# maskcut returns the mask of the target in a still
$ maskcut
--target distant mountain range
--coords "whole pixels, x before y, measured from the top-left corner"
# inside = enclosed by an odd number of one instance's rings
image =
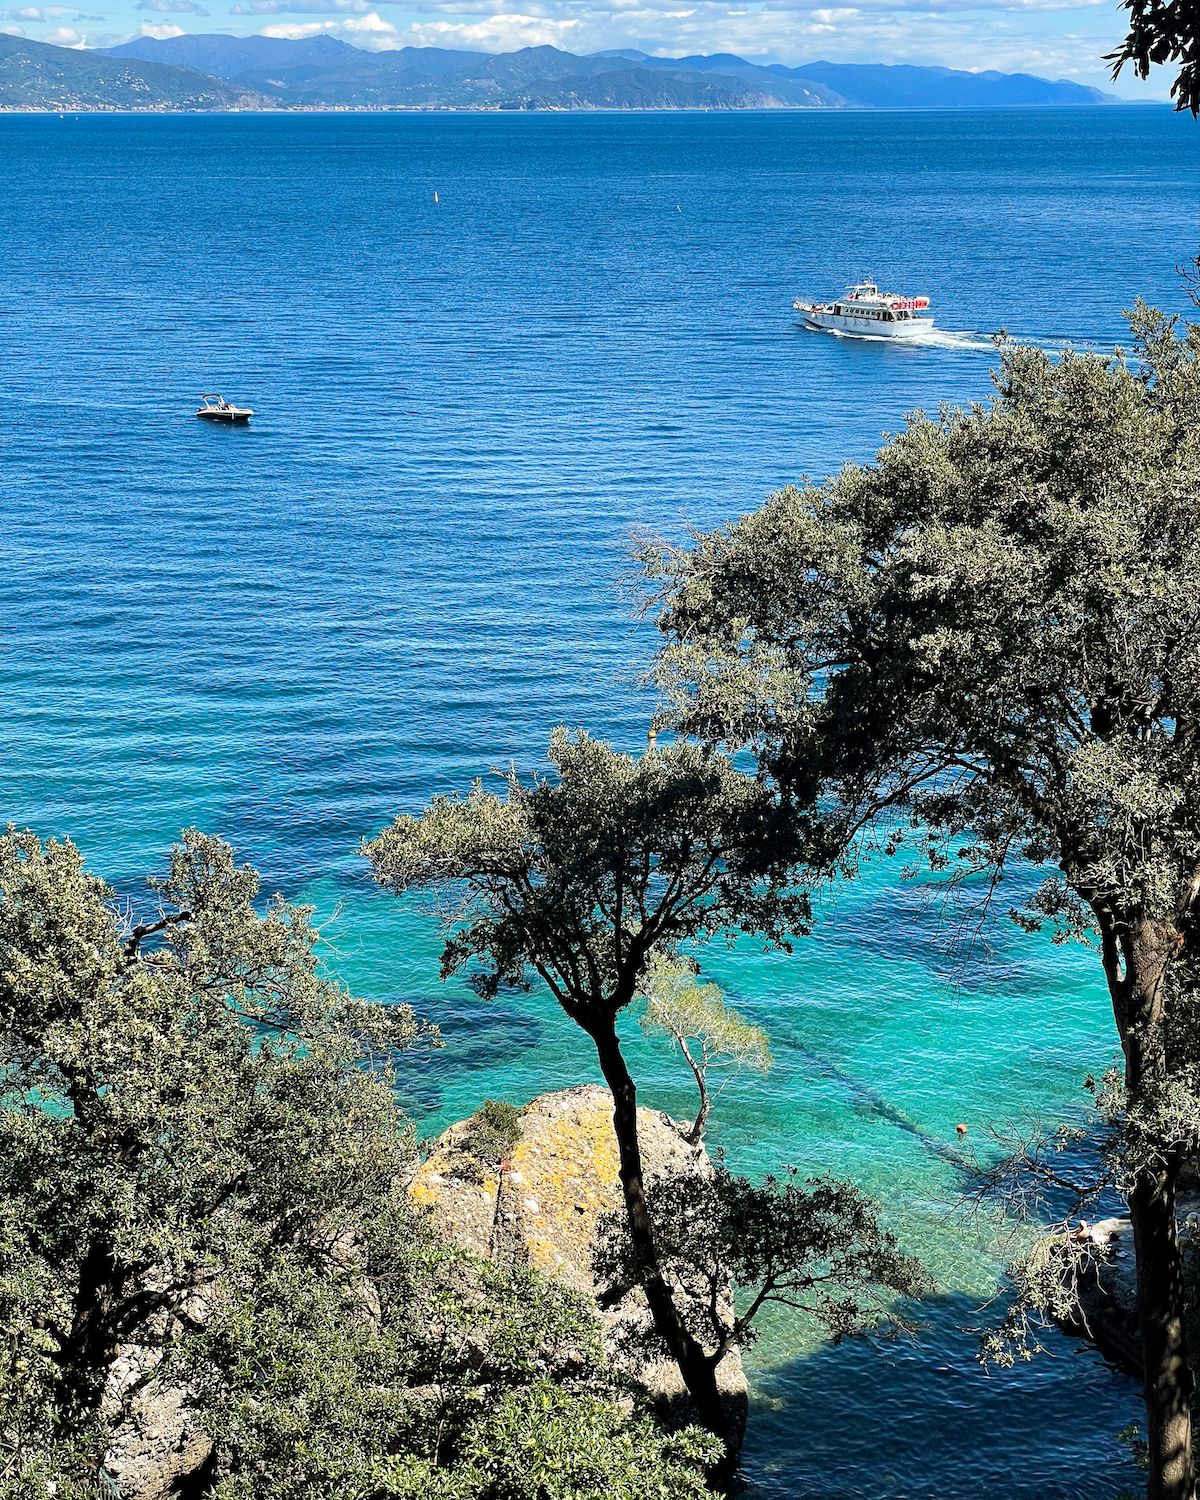
[[[581,109],[994,108],[1091,105],[1118,101],[1100,91],[1065,81],[1053,82],[1023,74],[969,73],[934,67],[815,63],[795,68],[756,65],[730,54],[664,59],[629,50],[578,56],[547,46],[497,54],[428,48],[368,51],[327,36],[293,40],[260,36],[184,35],[162,40],[146,38],[95,51],[61,48],[0,34],[0,109],[110,109],[211,110],[278,108],[577,110]]]
[[[0,33],[0,109],[67,110],[226,110],[253,106],[262,100],[249,101],[245,89],[188,67],[142,59],[131,61],[97,51],[83,51],[54,46]]]

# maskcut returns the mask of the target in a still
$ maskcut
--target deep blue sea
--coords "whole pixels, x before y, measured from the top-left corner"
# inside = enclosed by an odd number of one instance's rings
[[[1049,348],[1108,349],[1137,295],[1178,310],[1186,303],[1174,267],[1200,244],[1200,127],[1161,108],[989,114],[0,116],[0,709],[8,746],[0,766],[0,817],[73,838],[121,891],[135,890],[185,824],[225,834],[274,887],[319,906],[336,970],[364,994],[411,1000],[444,1027],[447,1049],[406,1079],[406,1103],[430,1131],[494,1096],[516,1100],[595,1076],[586,1041],[541,998],[484,1006],[436,977],[437,937],[422,914],[372,890],[355,846],[395,814],[508,760],[535,766],[558,722],[640,745],[649,709],[640,681],[656,642],[623,588],[631,530],[710,526],[750,509],[778,484],[868,457],[910,409],[985,397],[996,328]],[[828,1348],[794,1320],[775,1318],[750,1356],[755,1397],[745,1463],[754,1500],[1042,1500],[1113,1497],[1138,1481],[1115,1434],[1139,1412],[1136,1387],[1083,1347],[1053,1338],[1049,1356],[1012,1372],[983,1373],[973,1355],[1013,1230],[993,1213],[956,1210],[963,1180],[942,1152],[962,1120],[982,1147],[992,1126],[1077,1115],[1082,1074],[1113,1056],[1115,1036],[1090,959],[1002,929],[963,964],[926,893],[884,866],[830,905],[815,936],[787,960],[744,946],[706,956],[706,968],[774,1039],[775,1071],[729,1088],[712,1132],[735,1168],[756,1174],[787,1163],[847,1173],[879,1196],[904,1243],[925,1255],[940,1285],[915,1344]],[[803,332],[790,309],[796,294],[826,295],[864,274],[933,300],[941,336],[899,348]],[[686,1110],[686,1078],[632,1028],[643,1102]],[[203,390],[255,407],[249,430],[218,430],[192,417]]]

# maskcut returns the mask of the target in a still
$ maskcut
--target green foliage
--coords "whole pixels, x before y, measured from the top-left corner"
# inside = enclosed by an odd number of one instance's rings
[[[718,985],[700,982],[695,962],[659,954],[651,963],[641,987],[646,1003],[640,1022],[647,1032],[665,1034],[682,1054],[695,1078],[700,1096],[699,1110],[687,1137],[694,1142],[702,1137],[709,1110],[735,1069],[767,1073],[773,1063],[766,1032],[752,1025],[727,1003]],[[723,1075],[714,1093],[710,1091],[710,1075],[714,1070]]]
[[[463,1170],[468,1177],[481,1181],[488,1176],[494,1176],[520,1139],[520,1109],[508,1102],[488,1099],[469,1121],[458,1142],[458,1153],[464,1163]]]
[[[700,983],[695,962],[659,958],[652,964],[642,987],[647,1002],[642,1024],[649,1030],[668,1034],[677,1044],[689,1043],[707,1067],[734,1066],[767,1073],[772,1063],[769,1041],[764,1030],[751,1024],[726,1002],[719,986],[713,983]]]
[[[693,1428],[664,1439],[645,1417],[625,1421],[610,1402],[584,1397],[572,1399],[551,1382],[545,1382],[507,1396],[482,1416],[468,1435],[465,1455],[469,1470],[480,1477],[482,1493],[497,1500],[577,1500],[583,1496],[612,1496],[614,1500],[701,1500],[709,1494],[702,1472],[720,1456],[720,1443]]]
[[[208,1425],[227,1457],[212,1500],[248,1500],[268,1492],[274,1500],[337,1500],[345,1495],[412,1500],[599,1500],[607,1497],[703,1496],[712,1442],[694,1430],[667,1437],[644,1416],[627,1413],[606,1368],[597,1319],[578,1297],[523,1268],[500,1268],[412,1234],[367,1235],[357,1249],[363,1275],[357,1282],[315,1282],[297,1265],[247,1290],[239,1303],[225,1306],[189,1348],[180,1369],[204,1402]]]
[[[1016,1258],[1008,1267],[1011,1295],[1002,1320],[982,1332],[979,1355],[980,1363],[1006,1369],[1044,1352],[1043,1336],[1051,1329],[1087,1327],[1082,1294],[1085,1284],[1095,1281],[1104,1252],[1087,1239],[1074,1238],[1065,1222],[1046,1234],[1032,1249]]]
[[[1173,1213],[1175,1173],[1200,1120],[1196,1075],[1179,1064],[1175,1007],[1189,985],[1174,978],[1200,961],[1200,328],[1138,306],[1132,317],[1135,360],[1003,347],[994,400],[930,417],[916,413],[868,466],[847,465],[829,482],[781,491],[757,512],[683,550],[643,548],[666,639],[661,671],[676,728],[715,742],[751,747],[808,832],[811,857],[829,869],[852,867],[864,848],[917,842],[931,867],[953,882],[981,872],[989,902],[1012,866],[1048,874],[1017,920],[1097,948],[1125,1055],[1121,1100],[1147,1372],[1148,1433],[1155,1494],[1187,1496],[1191,1383],[1184,1346]]]
[[[438,797],[420,817],[402,816],[365,847],[378,881],[398,893],[413,888],[453,892],[459,898],[441,963],[444,976],[474,965],[474,983],[486,997],[509,985],[528,985],[535,970],[570,1016],[584,1024],[610,1018],[631,1002],[653,956],[686,939],[701,939],[741,927],[783,947],[808,924],[808,898],[791,887],[799,851],[774,795],[753,778],[739,773],[718,753],[681,742],[634,759],[582,734],[573,738],[561,729],[552,738],[549,755],[556,776],[524,782],[510,772],[499,796],[477,782],[465,797]]]
[[[275,901],[261,917],[252,909],[258,878],[235,864],[227,846],[189,833],[174,853],[168,878],[155,883],[160,913],[138,926],[122,920],[110,889],[85,872],[75,846],[10,830],[0,841],[0,1064],[8,1085],[0,1117],[0,1325],[21,1357],[0,1370],[0,1391],[25,1413],[22,1442],[51,1443],[93,1421],[113,1349],[151,1319],[186,1327],[189,1302],[220,1268],[254,1259],[270,1240],[314,1242],[391,1190],[411,1154],[410,1134],[397,1114],[387,1073],[392,1048],[412,1042],[419,1028],[407,1007],[381,1013],[359,1005],[319,974],[308,911]]]
[[[719,1360],[729,1348],[752,1343],[756,1316],[768,1302],[801,1310],[816,1319],[835,1340],[855,1332],[904,1321],[900,1300],[916,1298],[932,1289],[919,1261],[901,1251],[894,1236],[879,1224],[877,1206],[853,1185],[827,1177],[802,1182],[794,1171],[755,1184],[718,1166],[708,1174],[651,1183],[649,1195],[663,1268],[677,1284],[693,1292],[686,1302],[697,1340]],[[631,1244],[616,1219],[608,1225],[599,1257],[599,1272],[619,1286],[631,1278]],[[736,1311],[728,1302],[730,1280],[738,1293]]]
[[[668,637],[662,671],[681,727],[700,736],[758,747],[771,771],[810,809],[821,791],[838,799],[830,847],[845,849],[865,818],[903,808],[930,831],[931,851],[964,868],[1002,868],[1016,856],[1061,863],[1065,884],[1047,886],[1039,916],[1061,918],[1072,932],[1096,931],[1095,901],[1120,902],[1165,917],[1188,899],[1200,849],[1200,743],[1193,731],[1200,702],[1200,518],[1200,333],[1140,309],[1134,321],[1138,363],[1006,347],[994,402],[912,419],[869,466],[848,465],[826,484],[785,490],[727,530],[699,538],[693,551],[646,548],[643,559],[660,586],[660,624]]]
[[[439,1243],[406,1196],[415,1143],[391,1087],[393,1052],[429,1034],[406,1007],[365,1006],[322,975],[311,912],[276,900],[257,910],[258,880],[222,842],[187,832],[154,890],[157,909],[135,922],[69,844],[10,830],[0,841],[0,1368],[0,1500],[35,1500],[53,1479],[63,1500],[96,1500],[95,1471],[137,1391],[188,1390],[193,1423],[216,1441],[213,1500],[383,1500],[506,1500],[568,1494],[533,1474],[520,1482],[479,1458],[524,1401],[532,1422],[527,1437],[579,1476],[572,1500],[700,1493],[704,1439],[663,1436],[624,1406],[606,1368],[596,1316],[575,1295],[520,1268],[503,1270]],[[137,1390],[108,1384],[116,1351],[134,1345],[151,1351]],[[493,1142],[512,1126],[510,1111],[497,1105],[484,1115]],[[645,1488],[634,1488],[629,1448],[639,1448]]]
[[[467,969],[479,994],[493,998],[504,986],[530,987],[536,973],[568,1016],[590,1036],[614,1102],[614,1125],[628,1230],[636,1249],[637,1277],[662,1342],[674,1360],[699,1418],[709,1431],[731,1440],[732,1431],[711,1361],[690,1335],[657,1264],[653,1227],[645,1201],[634,1082],[627,1069],[617,1032],[618,1015],[634,1002],[654,958],[676,951],[680,944],[743,930],[785,950],[810,921],[808,894],[796,886],[803,848],[776,794],[759,779],[740,773],[720,752],[681,741],[635,759],[581,733],[573,737],[560,729],[552,737],[549,756],[555,775],[523,781],[510,771],[501,797],[476,782],[466,797],[439,797],[418,817],[402,816],[365,847],[378,881],[398,893],[417,888],[456,896],[442,958],[444,977]]]
[[[1122,44],[1105,59],[1112,62],[1114,79],[1126,64],[1131,64],[1137,76],[1144,79],[1149,76],[1152,65],[1175,64],[1178,70],[1170,88],[1178,110],[1189,110],[1195,117],[1200,109],[1200,17],[1192,0],[1122,0],[1129,15],[1129,30]]]
[[[358,1274],[340,1279],[315,1279],[300,1262],[285,1263],[221,1307],[177,1359],[177,1370],[199,1394],[209,1428],[227,1457],[214,1500],[245,1500],[265,1492],[284,1500],[419,1493],[491,1500],[494,1480],[476,1462],[480,1441],[506,1400],[522,1400],[553,1382],[564,1416],[579,1401],[582,1420],[591,1418],[593,1404],[605,1410],[614,1433],[626,1424],[606,1372],[597,1319],[578,1297],[522,1268],[502,1269],[432,1241],[411,1223],[402,1220],[373,1225],[349,1251]],[[646,1456],[652,1470],[663,1438],[649,1430]],[[577,1456],[568,1441],[561,1451],[566,1463]],[[542,1437],[535,1426],[527,1436],[532,1444]]]

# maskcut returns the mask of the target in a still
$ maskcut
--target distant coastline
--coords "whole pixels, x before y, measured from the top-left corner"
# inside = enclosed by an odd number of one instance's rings
[[[1022,74],[974,73],[904,64],[756,64],[731,54],[663,59],[632,51],[577,55],[546,46],[494,54],[425,48],[368,51],[324,35],[305,39],[186,34],[166,39],[142,38],[108,49],[69,49],[0,32],[0,113],[389,112],[417,113],[738,112],[746,111],[1079,108],[1125,102],[1094,88]]]
[[[833,111],[799,106],[742,106],[732,107],[674,106],[595,106],[561,107],[549,106],[513,107],[474,105],[447,105],[425,106],[403,105],[355,106],[316,105],[194,108],[78,106],[16,106],[0,104],[0,115],[62,115],[165,116],[174,117],[212,115],[268,117],[308,115],[444,115],[519,116],[650,115],[813,114]],[[846,106],[837,112],[845,114],[874,114],[1015,113],[1048,111],[1107,110],[1110,103],[1067,106],[1035,104],[983,107],[944,105],[908,106]],[[1175,110],[1168,101],[1115,100],[1123,107]]]

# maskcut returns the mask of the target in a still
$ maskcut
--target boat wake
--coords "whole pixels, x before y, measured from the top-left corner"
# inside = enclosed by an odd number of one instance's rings
[[[903,337],[831,328],[816,329],[808,327],[806,331],[822,333],[837,339],[852,342],[866,342],[898,349],[913,348],[940,348],[959,351],[992,351],[994,347],[993,337],[987,334],[950,331],[936,328],[916,333],[906,333]]]
[[[894,348],[941,349],[953,352],[973,352],[996,353],[996,335],[984,332],[962,331],[935,328],[899,338],[836,330],[810,330],[825,332],[838,339],[887,345]],[[1092,340],[1074,339],[1067,336],[1052,338],[1025,336],[1011,329],[1005,331],[1010,344],[1036,348],[1053,355],[1061,355],[1068,350],[1081,354],[1107,355],[1112,352],[1110,347]]]
[[[953,350],[991,352],[995,347],[993,336],[985,333],[947,330],[935,328],[905,341],[928,347],[939,347]]]
[[[1078,354],[1108,355],[1112,352],[1110,347],[1094,340],[1073,338],[1067,335],[1056,337],[1027,336],[1008,328],[1005,332],[1008,343],[1015,345],[1035,348],[1053,355],[1061,355],[1070,350]],[[961,332],[933,329],[928,335],[918,335],[914,342],[953,349],[991,351],[996,347],[996,336],[979,332]]]

